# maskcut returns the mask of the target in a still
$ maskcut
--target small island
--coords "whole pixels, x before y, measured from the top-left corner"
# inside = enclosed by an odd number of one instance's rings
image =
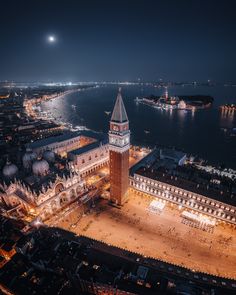
[[[236,111],[236,104],[223,104],[225,105],[221,105],[220,108],[224,111]]]
[[[141,98],[136,97],[135,102],[140,103],[146,104],[152,106],[156,108],[164,109],[168,110],[169,109],[190,110],[203,109],[207,108],[211,106],[214,100],[214,98],[210,96],[206,95],[188,95],[170,96],[168,95],[168,91],[166,90],[165,94],[162,96],[158,96],[152,95]]]

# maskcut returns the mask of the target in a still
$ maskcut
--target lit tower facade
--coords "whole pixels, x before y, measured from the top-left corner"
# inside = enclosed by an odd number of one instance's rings
[[[165,99],[168,100],[168,89],[169,88],[165,87]]]
[[[127,197],[127,193],[129,185],[129,159],[130,137],[129,122],[121,94],[121,88],[119,91],[115,104],[111,118],[110,122],[109,141],[110,165],[110,200],[118,205],[122,205]]]

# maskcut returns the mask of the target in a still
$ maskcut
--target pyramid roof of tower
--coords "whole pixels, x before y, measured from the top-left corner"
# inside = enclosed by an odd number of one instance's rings
[[[111,119],[112,122],[116,122],[121,123],[126,122],[128,121],[128,117],[126,111],[123,101],[121,93],[121,91],[119,90],[115,104],[111,118]]]

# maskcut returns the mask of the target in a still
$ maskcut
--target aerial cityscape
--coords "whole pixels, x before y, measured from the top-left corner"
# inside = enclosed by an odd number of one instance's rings
[[[88,1],[65,0],[57,1],[23,1],[10,0],[2,4],[0,26],[2,45],[0,50],[0,294],[14,295],[51,294],[143,295],[166,294],[188,294],[192,295],[236,294],[236,78],[235,39],[236,25],[234,1],[176,1],[172,0]]]

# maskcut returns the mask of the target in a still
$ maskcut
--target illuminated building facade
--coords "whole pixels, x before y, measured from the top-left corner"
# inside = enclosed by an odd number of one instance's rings
[[[66,160],[62,159],[54,154],[52,151],[46,151],[41,158],[36,158],[36,154],[28,148],[22,160],[23,164],[19,168],[8,160],[1,173],[0,174],[0,207],[8,214],[15,217],[24,218],[24,216],[38,216],[43,219],[44,219],[52,215],[84,194],[86,190],[84,183],[79,174],[72,170],[71,164]]]
[[[129,156],[130,138],[129,123],[127,115],[122,98],[120,90],[119,91],[110,122],[109,141],[110,167],[110,197],[111,201],[118,205],[122,205],[127,197],[127,193],[129,185]]]
[[[214,187],[206,186],[193,181],[188,178],[184,178],[181,174],[174,174],[178,171],[178,167],[184,167],[184,163],[185,157],[183,153],[179,152],[171,152],[168,150],[160,151],[160,159],[156,161],[158,150],[155,150],[144,159],[131,168],[130,179],[130,187],[138,191],[151,195],[165,203],[167,202],[174,203],[179,206],[180,209],[185,208],[188,210],[198,212],[199,214],[211,216],[215,221],[216,219],[236,225],[236,209],[234,200],[235,196],[234,192],[230,193],[226,190],[216,190]],[[169,174],[167,169],[164,170],[162,165],[165,161],[167,165],[174,167],[171,174]],[[192,169],[190,173],[194,173]],[[160,170],[158,167],[160,164]]]
[[[73,164],[76,171],[77,172],[81,175],[81,177],[87,176],[89,174],[106,165],[108,165],[109,161],[109,144],[108,146],[107,138],[104,138],[104,140],[99,140],[83,147],[72,151],[68,153],[68,158],[73,161]]]

